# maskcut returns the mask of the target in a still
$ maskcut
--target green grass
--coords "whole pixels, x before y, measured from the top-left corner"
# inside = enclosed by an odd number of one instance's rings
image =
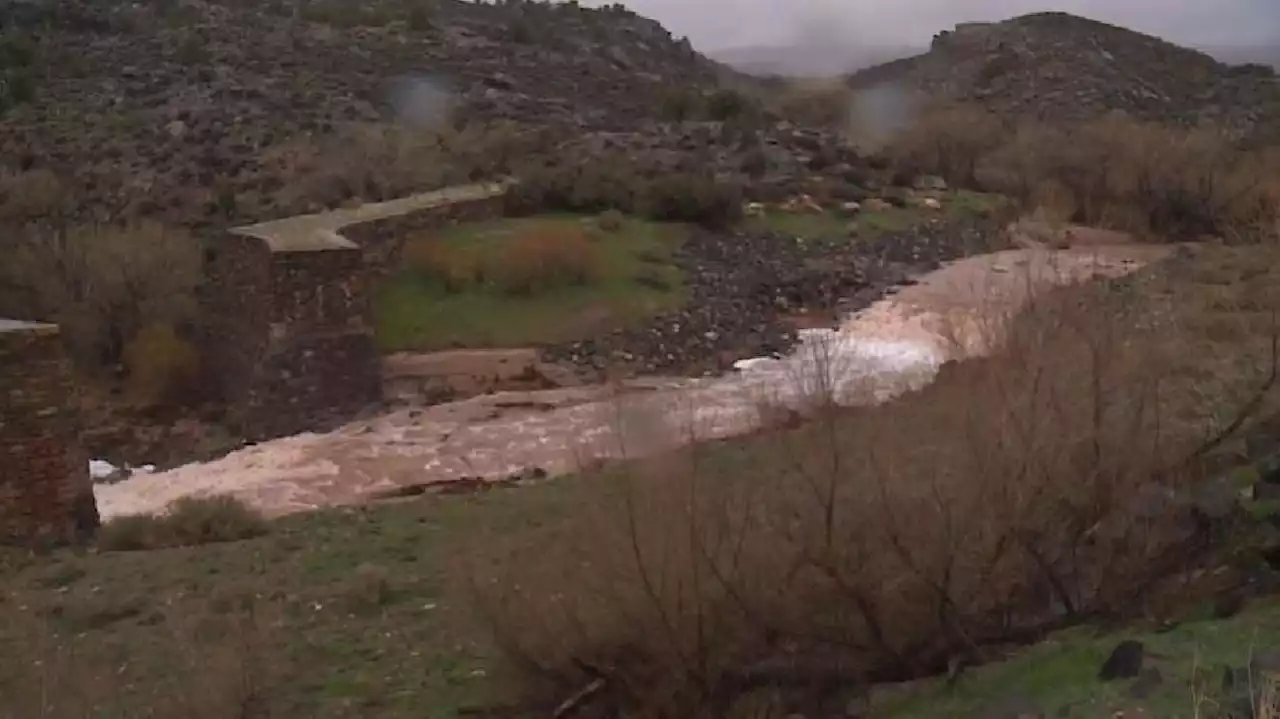
[[[13,716],[37,716],[28,703],[45,691],[59,699],[51,718],[177,716],[175,703],[226,700],[247,664],[254,684],[277,717],[426,719],[458,717],[494,701],[496,649],[472,611],[469,589],[459,582],[477,545],[534,528],[552,526],[598,497],[589,481],[561,480],[469,497],[425,497],[411,502],[297,515],[272,522],[269,534],[238,542],[144,552],[58,553],[41,558],[0,550],[0,694]],[[1139,706],[1128,695],[1131,682],[1100,683],[1095,674],[1108,653],[1122,638],[1142,639],[1165,679],[1157,694],[1141,703],[1149,717],[1191,717],[1190,685],[1197,667],[1215,687],[1224,666],[1243,666],[1252,647],[1270,649],[1280,635],[1280,603],[1259,603],[1233,619],[1189,622],[1165,633],[1130,632],[1099,635],[1087,627],[1063,632],[1005,662],[968,670],[953,689],[928,681],[893,699],[876,698],[877,716],[898,719],[969,715],[1010,696],[1027,697],[1050,716],[1096,717]],[[755,458],[749,451],[713,453],[725,476],[748,476]]]
[[[518,347],[576,339],[603,325],[623,326],[680,306],[685,297],[680,271],[670,263],[671,254],[688,234],[684,226],[628,219],[613,232],[591,228],[602,250],[603,265],[600,278],[582,286],[564,287],[526,297],[509,295],[489,286],[477,285],[450,292],[440,283],[405,268],[378,290],[375,299],[378,343],[384,351],[440,349],[455,346],[480,347]],[[482,254],[501,252],[503,242],[519,232],[580,227],[586,218],[562,215],[468,223],[417,241],[450,243]],[[660,288],[637,280],[643,275],[660,280]]]
[[[577,483],[557,482],[474,497],[431,498],[373,508],[321,512],[274,521],[268,534],[239,542],[143,552],[61,553],[39,558],[0,549],[0,712],[0,716],[41,716],[28,704],[46,690],[58,698],[56,717],[181,716],[174,703],[225,701],[244,661],[276,717],[343,717],[442,718],[459,716],[462,707],[486,703],[492,694],[488,671],[493,649],[469,609],[468,590],[453,583],[471,547],[491,532],[513,531],[555,519],[572,506]],[[239,716],[210,710],[195,717]]]
[[[962,190],[946,194],[941,198],[942,211],[917,206],[893,207],[879,211],[864,210],[855,218],[844,218],[834,212],[814,213],[791,213],[769,208],[764,216],[748,220],[748,227],[779,232],[806,239],[832,239],[847,238],[857,241],[873,241],[886,235],[904,231],[934,219],[952,219],[989,213],[998,208],[1004,199],[997,195]],[[851,226],[856,226],[856,232],[850,232]]]
[[[1122,710],[1127,715],[1173,719],[1205,716],[1227,667],[1241,668],[1249,662],[1250,652],[1272,650],[1280,633],[1280,602],[1271,599],[1232,619],[1189,622],[1163,633],[1128,633],[1100,634],[1084,628],[1061,633],[1007,661],[970,670],[950,689],[936,682],[926,684],[908,696],[881,705],[885,719],[910,719],[946,716],[971,716],[1012,697],[1026,698],[1049,717],[1109,717]],[[1112,649],[1125,638],[1142,641],[1148,654],[1144,665],[1158,668],[1164,680],[1155,691],[1141,700],[1131,695],[1133,680],[1099,681],[1096,674]],[[1197,715],[1192,688],[1200,685],[1204,703]]]

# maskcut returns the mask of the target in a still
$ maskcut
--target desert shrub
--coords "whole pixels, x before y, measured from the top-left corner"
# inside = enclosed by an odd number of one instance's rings
[[[577,171],[568,165],[552,163],[540,163],[526,166],[518,170],[519,182],[508,190],[504,197],[504,212],[511,216],[525,216],[548,210],[571,208],[578,175]]]
[[[516,685],[551,706],[565,698],[638,716],[725,716],[738,699],[764,689],[807,702],[830,700],[842,707],[841,689],[872,681],[895,681],[941,672],[956,658],[980,659],[985,644],[1028,637],[1094,616],[1137,612],[1157,579],[1198,566],[1204,541],[1180,493],[1192,479],[1185,461],[1201,447],[1211,422],[1170,422],[1186,409],[1208,410],[1195,390],[1168,397],[1167,386],[1191,339],[1175,327],[1150,321],[1164,313],[1163,303],[1139,303],[1116,282],[1042,296],[1007,327],[956,327],[957,342],[999,343],[992,358],[945,367],[931,387],[890,404],[843,411],[824,408],[802,427],[761,436],[750,445],[681,451],[593,478],[594,500],[578,504],[573,519],[514,537],[472,568],[480,612],[494,627]],[[1231,397],[1241,407],[1252,388],[1267,388],[1268,344],[1265,340]],[[782,711],[819,714],[812,704]]]
[[[644,214],[658,221],[686,222],[715,227],[726,227],[741,218],[743,198],[741,188],[715,179],[711,176],[692,173],[674,173],[654,178],[645,189],[643,202]]]
[[[515,161],[538,147],[541,141],[536,132],[522,130],[509,123],[471,123],[457,129],[459,114],[452,95],[440,89],[432,107],[423,102],[414,110],[421,114],[406,125],[374,124],[346,127],[327,139],[304,139],[276,150],[265,161],[280,168],[281,174],[294,178],[277,195],[281,204],[300,210],[341,206],[353,200],[384,201],[450,185],[497,178],[509,174]]]
[[[529,168],[522,172],[519,185],[512,189],[505,199],[509,214],[522,215],[543,211],[600,212],[611,210],[660,221],[686,222],[723,228],[741,217],[742,188],[707,174],[688,171],[665,171],[649,175],[641,165],[623,155],[604,155],[592,163],[580,167],[568,164],[542,165]]]
[[[30,68],[35,56],[35,46],[28,39],[12,32],[2,32],[0,36],[0,115],[18,105],[29,101],[34,97],[35,83]]]
[[[939,175],[953,184],[976,185],[975,173],[981,160],[1000,147],[1007,139],[1008,130],[997,116],[983,109],[969,106],[939,106],[922,111],[916,120],[894,138],[887,151],[896,163],[913,171]]]
[[[157,515],[127,515],[108,521],[101,528],[98,539],[99,546],[106,551],[139,551],[236,541],[253,538],[267,533],[269,527],[262,515],[239,500],[228,496],[180,498],[169,505],[165,513]]]
[[[687,88],[672,88],[663,91],[660,95],[658,101],[658,115],[661,119],[671,122],[682,122],[695,120],[702,116],[704,110],[702,97],[700,93]]]
[[[521,44],[531,44],[536,40],[537,36],[532,22],[526,17],[521,15],[512,19],[508,24],[506,28],[506,36],[509,41]]]
[[[791,81],[782,86],[773,97],[771,105],[775,112],[787,119],[800,125],[844,129],[849,121],[852,98],[849,88],[834,80]]]
[[[174,58],[181,64],[194,67],[208,63],[212,59],[212,55],[206,46],[203,39],[197,33],[188,33],[183,35],[174,52]]]
[[[753,114],[757,111],[756,105],[751,97],[740,91],[729,88],[723,88],[711,93],[706,100],[706,115],[708,119],[721,122]]]
[[[67,203],[67,194],[60,178],[53,171],[43,168],[38,168],[20,172],[0,170],[0,221],[22,223],[56,217],[64,211]]]
[[[619,211],[615,209],[610,209],[599,214],[596,224],[601,229],[610,232],[615,232],[622,228],[625,221],[624,215]]]
[[[406,22],[409,29],[418,32],[422,32],[430,30],[434,27],[432,8],[423,2],[412,2],[406,13]]]
[[[1260,238],[1274,232],[1274,219],[1280,212],[1280,201],[1274,183],[1276,156],[1270,152],[1245,152],[1233,146],[1226,137],[1210,128],[1186,130],[1138,122],[1117,114],[1072,128],[1027,124],[1011,140],[991,150],[980,162],[974,179],[983,186],[1007,194],[1033,209],[1043,203],[1046,189],[1051,188],[1059,209],[1070,208],[1064,220],[1108,226],[1175,239],[1205,235]]]
[[[570,230],[557,228],[533,230],[506,240],[502,249],[486,262],[484,269],[485,278],[503,292],[518,295],[530,294],[585,284],[599,277],[603,260],[600,249],[583,229]]]
[[[1018,201],[1025,210],[1051,214],[1056,220],[1101,225],[1174,240],[1209,235],[1251,241],[1277,237],[1276,218],[1280,211],[1280,196],[1275,179],[1280,156],[1275,150],[1245,150],[1212,127],[1185,129],[1140,122],[1119,113],[1076,125],[1057,125],[1030,120],[1007,132],[994,115],[975,107],[937,107],[923,113],[909,129],[895,138],[887,152],[901,172],[939,174],[956,184],[1002,193]]]
[[[404,251],[404,260],[407,266],[422,277],[438,283],[449,292],[458,292],[474,285],[481,277],[481,267],[475,254],[445,243],[428,239],[422,239],[407,243]]]
[[[581,212],[601,212],[609,210],[632,210],[637,207],[644,185],[635,164],[619,156],[606,155],[577,169],[568,200],[568,208]]]
[[[152,324],[143,327],[130,339],[123,349],[122,358],[128,374],[129,387],[134,399],[148,406],[176,406],[190,404],[199,399],[203,392],[200,355],[192,343],[183,338],[169,325]]]
[[[195,291],[201,279],[202,255],[197,241],[185,233],[150,221],[126,226],[92,226],[62,227],[47,223],[30,225],[14,233],[6,262],[0,264],[0,313],[59,323],[72,354],[85,368],[97,369],[113,365],[121,358],[126,342],[148,325],[182,327],[194,320],[196,311]]]

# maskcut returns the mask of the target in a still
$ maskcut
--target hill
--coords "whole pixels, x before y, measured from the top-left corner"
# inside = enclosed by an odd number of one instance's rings
[[[890,84],[937,99],[980,103],[1003,115],[1066,121],[1083,120],[1121,109],[1137,119],[1184,125],[1213,120],[1242,137],[1261,139],[1280,125],[1280,84],[1271,68],[1258,65],[1229,66],[1204,53],[1179,46],[1145,34],[1064,13],[1048,12],[1025,15],[997,23],[968,23],[936,35],[927,53],[860,71],[848,77],[849,86],[858,89]]]
[[[0,152],[10,171],[46,167],[68,182],[74,210],[98,219],[154,215],[179,224],[218,224],[286,215],[342,200],[345,193],[379,200],[411,189],[389,178],[370,178],[362,192],[329,192],[320,198],[292,197],[280,190],[301,174],[315,175],[323,153],[358,135],[357,129],[384,131],[393,123],[452,123],[480,129],[502,123],[572,134],[634,128],[658,117],[665,97],[675,88],[697,93],[715,88],[723,70],[657,24],[616,5],[595,11],[569,3],[486,3],[384,0],[355,4],[332,0],[257,3],[240,0],[177,0],[140,4],[75,0],[35,0],[17,6],[2,37],[24,66],[23,99],[0,119]],[[362,153],[346,152],[339,161],[375,165],[386,159],[367,146]],[[418,160],[440,162],[424,151]],[[545,147],[544,138],[525,143]]]

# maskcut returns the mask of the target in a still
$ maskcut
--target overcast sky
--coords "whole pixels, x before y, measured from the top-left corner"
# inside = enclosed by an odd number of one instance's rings
[[[1280,0],[1047,0],[984,0],[624,0],[624,4],[641,14],[658,20],[676,35],[688,35],[698,49],[705,51],[760,44],[771,45],[824,41],[844,43],[855,42],[878,46],[925,45],[937,31],[963,21],[1004,19],[1033,11],[1060,10],[1154,34],[1179,43],[1199,46],[1268,44],[1280,41]],[[583,4],[608,4],[609,0],[597,0]]]

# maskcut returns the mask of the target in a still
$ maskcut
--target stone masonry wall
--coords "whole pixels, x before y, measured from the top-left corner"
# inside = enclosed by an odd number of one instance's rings
[[[210,381],[214,382],[224,399],[233,406],[242,405],[253,385],[253,380],[260,358],[266,350],[272,305],[271,268],[272,253],[260,239],[229,235],[210,244],[206,256],[205,274],[209,279],[202,295],[205,335],[203,354],[211,371]]]
[[[259,440],[334,427],[382,401],[381,360],[376,344],[371,299],[372,285],[391,270],[407,237],[462,221],[502,215],[502,196],[456,202],[340,227],[340,236],[319,237],[314,243],[300,242],[285,220],[271,226],[255,226],[256,236],[234,235],[210,250],[206,307],[208,352],[234,425],[248,439]],[[304,228],[304,232],[315,233],[315,224]]]
[[[63,542],[87,540],[98,527],[99,520],[88,470],[88,459],[79,444],[80,423],[74,400],[71,369],[56,326],[0,320],[0,542],[26,544],[43,541]]]
[[[332,249],[320,251],[280,253],[271,255],[271,287],[267,343],[257,358],[250,385],[242,398],[242,412],[249,437],[264,438],[335,426],[380,399],[380,371],[364,264],[359,249]]]

